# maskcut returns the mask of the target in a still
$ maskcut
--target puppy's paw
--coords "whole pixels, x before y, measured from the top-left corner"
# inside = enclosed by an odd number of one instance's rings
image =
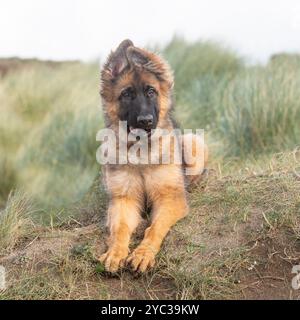
[[[127,263],[131,265],[132,269],[135,271],[141,272],[145,272],[147,269],[152,268],[155,264],[155,253],[153,249],[149,247],[144,245],[140,245],[130,254],[126,261]]]
[[[99,261],[104,264],[105,270],[112,273],[118,271],[118,269],[123,267],[124,266],[125,260],[128,255],[128,250],[129,249],[117,247],[119,248],[112,248],[108,249],[108,251],[100,256]]]

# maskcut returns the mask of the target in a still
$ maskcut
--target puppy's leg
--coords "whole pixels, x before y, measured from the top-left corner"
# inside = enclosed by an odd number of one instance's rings
[[[170,170],[160,169],[149,175],[149,178],[146,180],[147,190],[153,203],[152,221],[150,227],[146,229],[144,238],[140,245],[134,250],[132,254],[128,257],[127,262],[131,263],[133,269],[138,271],[143,272],[149,267],[153,267],[155,263],[155,256],[160,249],[163,240],[172,226],[187,214],[188,208],[185,195],[182,175],[174,168]]]
[[[129,251],[129,244],[131,235],[136,228],[140,220],[140,215],[142,199],[139,177],[122,172],[112,174],[107,176],[107,184],[111,194],[111,198],[108,210],[108,225],[110,233],[107,252],[100,257],[100,261],[104,263],[106,271],[115,272],[119,269],[118,268],[123,266],[125,259],[128,255]]]

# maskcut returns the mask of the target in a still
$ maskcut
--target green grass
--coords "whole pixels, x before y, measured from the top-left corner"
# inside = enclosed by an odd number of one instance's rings
[[[8,252],[13,249],[20,239],[29,233],[32,228],[31,216],[34,212],[32,203],[28,196],[22,192],[18,191],[10,194],[7,201],[6,207],[0,213],[0,255]]]
[[[0,122],[0,133],[2,137],[0,144],[1,155],[0,160],[0,170],[5,179],[0,189],[1,199],[3,203],[11,189],[20,187],[30,193],[41,210],[41,214],[46,210],[55,210],[60,211],[62,207],[78,201],[85,195],[92,184],[99,170],[96,160],[95,151],[98,146],[96,139],[96,133],[103,125],[102,114],[99,108],[99,70],[96,64],[85,65],[75,64],[53,68],[45,66],[37,66],[9,74],[0,81],[1,94],[1,109],[5,116]]]
[[[298,124],[300,119],[300,93],[299,89],[300,81],[300,74],[299,69],[289,70],[285,64],[277,66],[268,66],[265,68],[253,68],[239,74],[227,87],[222,98],[219,102],[223,110],[217,130],[222,136],[226,137],[229,155],[235,155],[245,157],[252,153],[257,154],[268,152],[275,152],[284,149],[292,148],[299,145],[300,129]]]
[[[287,150],[299,145],[300,129],[300,104],[299,94],[300,68],[299,55],[280,55],[276,57],[266,66],[247,66],[239,56],[222,45],[210,42],[203,42],[189,43],[176,37],[164,48],[163,53],[173,68],[176,81],[175,90],[175,95],[177,103],[177,116],[185,128],[202,128],[216,140],[222,141],[226,147],[221,151],[229,157],[240,157],[247,158],[252,154],[256,156],[265,153],[277,152],[283,149]]]

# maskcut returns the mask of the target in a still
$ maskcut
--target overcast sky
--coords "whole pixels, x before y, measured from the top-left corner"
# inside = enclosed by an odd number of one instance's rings
[[[89,60],[105,55],[121,41],[125,38],[130,38],[138,45],[143,46],[147,44],[162,43],[171,39],[175,32],[191,40],[198,39],[212,39],[224,42],[241,54],[250,58],[255,61],[265,61],[270,54],[281,51],[300,51],[300,0],[294,0],[163,0],[33,0],[0,0],[0,56],[38,57],[44,59],[76,59]]]

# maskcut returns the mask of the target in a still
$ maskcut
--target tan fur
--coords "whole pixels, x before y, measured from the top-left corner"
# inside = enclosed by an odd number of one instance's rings
[[[186,161],[185,165],[185,169],[189,169],[192,174],[186,176],[189,185],[193,185],[197,183],[200,179],[206,164],[207,164],[208,158],[208,149],[206,145],[201,141],[199,137],[193,134],[186,134],[181,137],[183,141],[183,146],[187,145],[191,145],[192,147],[192,154],[193,158],[191,159],[183,159]],[[197,158],[196,155],[198,152],[199,156]]]
[[[181,165],[172,163],[170,164],[146,165],[105,165],[104,170],[104,180],[110,199],[107,222],[110,233],[107,252],[100,257],[100,261],[104,263],[106,270],[114,272],[124,265],[125,261],[131,265],[133,269],[142,272],[155,265],[155,256],[160,249],[163,240],[172,226],[187,214],[188,210],[185,187],[185,179]],[[171,96],[173,85],[173,78],[169,67],[163,59],[156,55],[144,50],[130,46],[126,49],[123,42],[115,52],[126,52],[129,56],[135,51],[151,60],[144,66],[131,66],[125,73],[121,73],[117,80],[113,79],[114,71],[111,61],[114,57],[113,52],[101,73],[102,84],[101,95],[102,95],[104,111],[107,117],[107,126],[117,131],[118,125],[118,97],[123,88],[132,82],[132,69],[139,70],[142,80],[154,87],[159,93],[159,121],[157,127],[167,129],[171,132],[173,126],[169,116],[169,110],[171,106]],[[128,256],[130,238],[140,221],[140,214],[146,199],[152,203],[151,225],[146,229],[144,238],[138,247]],[[207,148],[192,135],[180,138],[184,140],[192,139],[192,147],[200,146],[202,156],[191,165],[198,176],[202,173],[204,164],[207,160]],[[122,68],[126,65],[122,60],[117,67]]]

